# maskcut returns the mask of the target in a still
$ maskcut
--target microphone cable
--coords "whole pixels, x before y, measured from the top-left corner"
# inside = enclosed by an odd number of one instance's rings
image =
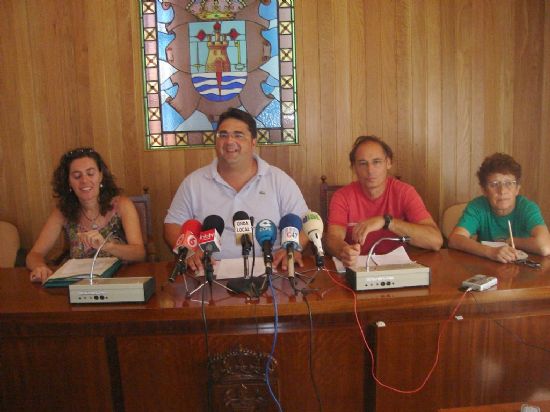
[[[278,336],[278,308],[276,296],[272,283],[271,275],[268,275],[267,277],[270,290],[273,298],[274,314],[274,330],[272,348],[267,362],[265,368],[265,377],[267,386],[270,394],[272,398],[276,404],[279,412],[282,412],[282,408],[280,403],[273,391],[269,379],[269,371],[271,363],[273,358]]]
[[[439,361],[441,342],[444,332],[448,324],[455,316],[463,301],[466,296],[472,289],[468,288],[461,296],[458,302],[447,319],[443,320],[439,327],[439,332],[437,340],[437,348],[433,363],[430,369],[420,385],[414,389],[407,390],[394,387],[384,383],[376,377],[375,366],[375,361],[374,354],[367,341],[363,327],[362,327],[357,308],[357,293],[351,288],[339,280],[335,279],[333,275],[334,271],[324,269],[334,283],[352,293],[354,301],[354,309],[355,319],[357,324],[364,344],[369,352],[371,360],[371,374],[375,382],[379,385],[385,388],[401,394],[414,394],[422,390],[432,375]]]
[[[313,330],[313,321],[311,309],[309,302],[307,298],[307,294],[303,293],[303,288],[302,290],[302,295],[307,307],[309,320],[309,354],[308,359],[310,375],[310,379],[311,379],[319,409],[320,412],[323,410],[319,390],[315,380],[314,374],[313,361],[313,341],[314,337]]]
[[[205,308],[205,294],[206,286],[203,286],[201,292],[201,315],[203,322],[205,338],[205,346],[207,361],[207,411],[210,412],[212,409],[212,385],[213,387],[212,378],[212,369],[210,352],[209,345],[208,327]]]
[[[518,342],[523,345],[545,352],[550,353],[550,349],[545,347],[536,345],[528,342],[523,338],[513,331],[504,326],[499,320],[495,319],[491,319],[494,323],[510,335]],[[477,294],[473,293],[472,296],[476,304],[481,307],[482,311],[487,315],[487,313],[475,296]]]

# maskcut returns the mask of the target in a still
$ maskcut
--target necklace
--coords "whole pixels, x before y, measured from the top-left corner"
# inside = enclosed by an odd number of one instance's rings
[[[97,230],[99,226],[98,225],[96,222],[96,221],[99,217],[101,214],[99,211],[96,216],[93,218],[88,217],[85,211],[83,210],[82,209],[82,213],[85,218],[91,223],[91,227],[93,230]]]

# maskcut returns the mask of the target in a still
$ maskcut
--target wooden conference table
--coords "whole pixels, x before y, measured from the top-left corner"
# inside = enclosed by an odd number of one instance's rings
[[[462,280],[479,273],[498,277],[498,288],[466,295],[455,317],[443,329],[437,366],[424,388],[416,393],[398,393],[374,382],[371,373],[371,358],[355,322],[353,294],[335,284],[326,272],[308,271],[316,275],[311,285],[319,290],[306,295],[314,319],[312,332],[304,296],[293,294],[285,279],[274,280],[278,305],[278,336],[274,356],[277,363],[269,380],[285,411],[319,411],[312,376],[317,386],[324,411],[436,411],[441,408],[525,401],[550,397],[550,259],[532,258],[543,263],[540,270],[513,264],[500,264],[452,250],[431,252],[409,249],[410,257],[432,269],[431,286],[357,293],[357,311],[374,354],[376,375],[384,384],[404,390],[413,390],[421,384],[435,360],[439,331],[463,295],[458,289]],[[241,407],[260,405],[258,410],[277,410],[261,380],[266,354],[270,354],[274,335],[274,305],[269,290],[256,303],[240,295],[232,295],[215,284],[205,308],[208,336],[206,340],[200,293],[187,300],[182,277],[172,284],[167,281],[174,262],[133,264],[119,270],[118,276],[155,275],[157,291],[146,304],[70,305],[67,288],[49,289],[30,283],[27,269],[0,269],[0,410],[189,411],[207,410],[208,354],[217,361],[212,363],[211,403],[218,410],[229,410],[239,402]]]

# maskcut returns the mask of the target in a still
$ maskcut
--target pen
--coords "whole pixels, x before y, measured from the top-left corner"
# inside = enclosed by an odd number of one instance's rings
[[[510,234],[511,244],[514,249],[515,249],[515,246],[513,238],[512,230],[510,220],[508,220],[509,236]]]

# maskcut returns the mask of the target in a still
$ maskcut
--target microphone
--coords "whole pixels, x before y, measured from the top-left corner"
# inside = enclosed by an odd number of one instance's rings
[[[369,264],[372,255],[376,246],[380,243],[385,240],[401,242],[402,243],[406,243],[410,241],[410,237],[408,236],[401,236],[399,237],[384,237],[377,240],[372,246],[369,251],[368,256],[366,262],[366,267],[367,273],[369,270]]]
[[[101,244],[97,249],[95,254],[94,255],[92,262],[89,279],[91,284],[93,281],[93,274],[95,263],[99,254],[99,253],[104,246],[107,242],[109,238],[113,235],[114,232],[109,232],[107,236],[106,236]]]
[[[248,279],[248,262],[247,258],[249,254],[252,247],[251,234],[252,236],[252,226],[251,219],[247,213],[243,211],[237,211],[233,216],[233,224],[236,236],[236,240],[237,244],[241,244],[242,248],[242,254],[244,261],[244,277]]]
[[[316,264],[319,269],[324,266],[323,260],[324,254],[322,243],[322,236],[324,227],[323,222],[319,214],[310,210],[302,218],[303,225],[303,229],[306,234],[311,242],[313,243],[316,255]]]
[[[275,224],[271,220],[267,219],[262,219],[257,223],[255,232],[255,236],[257,241],[261,245],[264,259],[264,263],[266,267],[266,272],[269,276],[272,271],[272,266],[273,260],[272,249],[277,237],[277,229]]]
[[[176,263],[172,272],[168,280],[173,283],[176,276],[186,271],[187,269],[186,259],[194,255],[196,249],[198,244],[197,238],[201,229],[201,224],[198,220],[190,219],[185,222],[182,226],[180,234],[173,249],[173,253],[177,255]]]
[[[210,215],[205,218],[199,237],[199,241],[198,241],[200,249],[204,252],[203,259],[203,264],[205,271],[206,280],[211,284],[213,280],[213,266],[211,260],[212,253],[220,251],[221,245],[221,235],[224,230],[224,221],[219,215]]]
[[[252,230],[253,218],[243,211],[238,211],[233,215],[233,220],[236,236],[236,242],[242,244],[242,252],[244,267],[244,277],[231,279],[227,283],[227,287],[232,291],[236,293],[243,293],[252,298],[258,298],[268,285],[259,277],[254,278],[253,273],[249,274],[248,263],[248,256],[253,245],[251,238]]]
[[[281,246],[287,250],[288,274],[289,278],[294,278],[294,250],[298,251],[301,250],[301,246],[299,242],[299,234],[302,227],[302,221],[296,214],[287,214],[281,218],[279,226],[281,230]]]

